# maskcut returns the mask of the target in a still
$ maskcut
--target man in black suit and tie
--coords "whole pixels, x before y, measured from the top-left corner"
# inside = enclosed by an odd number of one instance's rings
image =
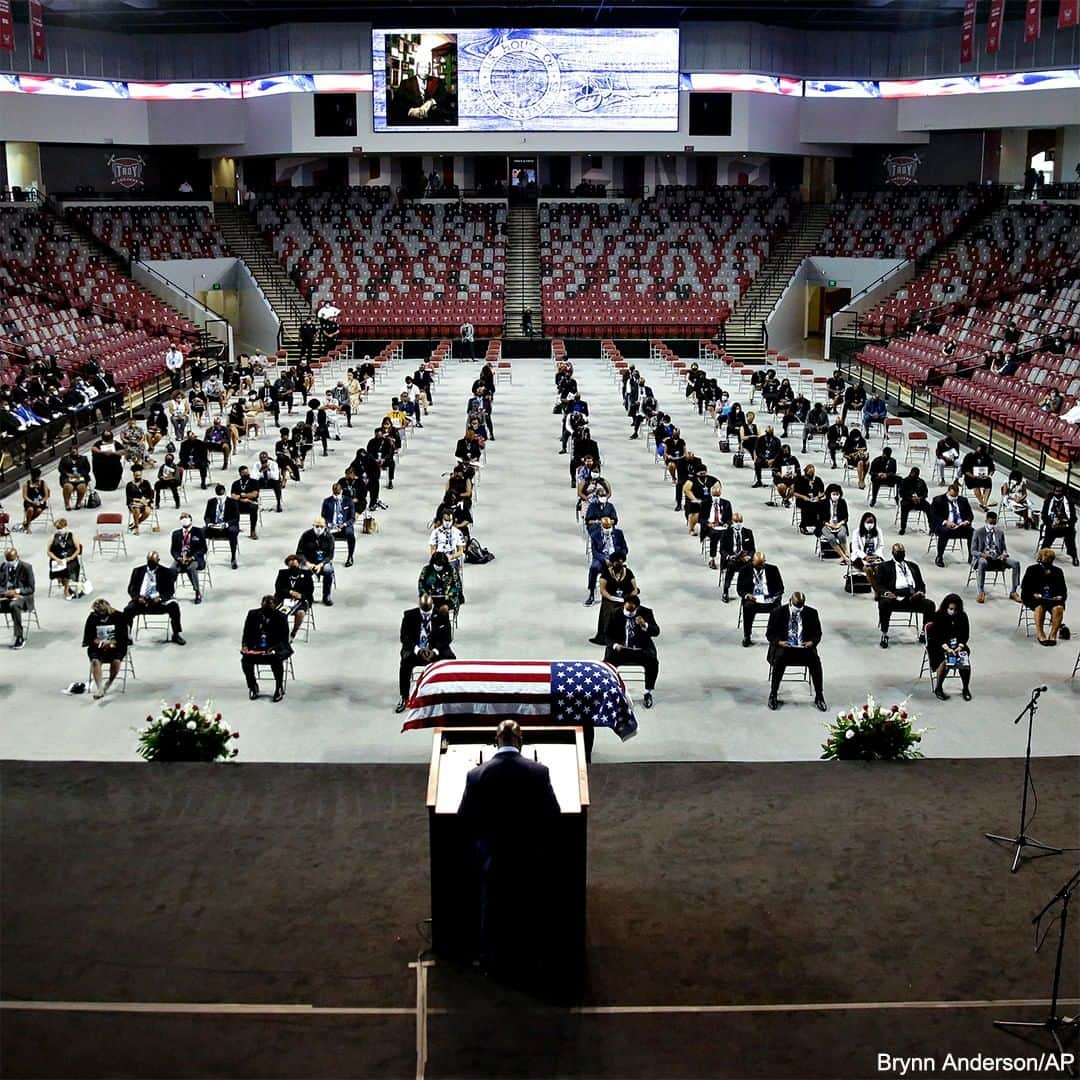
[[[239,469],[239,478],[232,483],[230,497],[234,502],[239,513],[247,514],[249,521],[249,533],[252,540],[258,539],[256,528],[259,515],[259,482],[250,475],[250,471],[246,465],[241,465]]]
[[[522,957],[520,935],[524,927],[545,916],[542,900],[548,884],[546,851],[561,811],[546,766],[522,756],[522,731],[516,720],[504,720],[496,730],[496,750],[490,759],[469,772],[458,812],[471,836],[477,856],[480,881],[480,943],[489,971],[510,974],[509,965]]]
[[[906,559],[906,551],[903,543],[895,543],[892,548],[892,559],[884,562],[878,567],[875,577],[881,634],[880,646],[887,649],[889,644],[888,633],[891,615],[894,610],[914,611],[922,615],[922,624],[919,635],[919,642],[925,642],[925,621],[935,613],[935,604],[925,596],[925,585],[918,565]]]
[[[200,476],[202,490],[207,487],[207,477],[209,465],[206,445],[193,428],[189,429],[185,437],[180,443],[178,453],[178,463],[183,470],[197,470]]]
[[[766,635],[769,642],[768,658],[771,665],[771,684],[768,705],[773,711],[778,708],[778,693],[786,667],[806,665],[815,694],[815,705],[821,711],[826,711],[828,706],[823,696],[823,673],[818,648],[822,635],[820,620],[816,609],[806,606],[804,594],[796,591],[791,594],[790,603],[777,608],[770,613]]]
[[[228,497],[224,485],[218,483],[215,488],[215,495],[207,501],[204,513],[205,537],[215,538],[223,537],[228,540],[230,550],[232,570],[238,569],[237,557],[239,529],[239,507],[237,501]]]
[[[290,636],[290,641],[294,639],[304,622],[305,614],[314,603],[314,582],[312,572],[302,566],[300,556],[294,552],[286,556],[284,568],[278,571],[275,581],[274,600],[280,611],[293,618],[293,626]]]
[[[333,606],[331,595],[335,577],[333,562],[335,547],[334,539],[327,528],[325,518],[319,517],[314,520],[312,527],[301,534],[297,544],[297,553],[301,559],[301,563],[322,581],[322,603],[327,606]]]
[[[717,569],[716,558],[718,548],[726,532],[730,530],[733,518],[732,508],[730,501],[722,497],[722,484],[717,480],[702,498],[698,518],[701,528],[701,539],[703,547],[707,540],[709,544],[709,567],[713,570]]]
[[[418,607],[406,610],[403,614],[400,630],[401,655],[399,671],[399,701],[394,712],[404,712],[408,695],[411,675],[414,668],[423,667],[440,659],[456,659],[451,647],[452,632],[449,617],[443,609],[435,610],[433,599],[428,593],[420,595]]]
[[[931,531],[937,535],[937,554],[934,565],[944,567],[944,552],[950,540],[963,539],[967,546],[967,561],[971,563],[971,549],[973,514],[968,500],[960,495],[959,486],[954,483],[948,488],[946,493],[935,497],[931,502],[929,514]]]
[[[356,540],[355,533],[355,507],[352,499],[345,495],[341,483],[333,483],[331,495],[322,501],[321,516],[326,522],[331,535],[336,538],[344,538],[347,549],[347,556],[344,566],[349,567],[353,565]]]
[[[1066,551],[1075,567],[1078,563],[1076,540],[1077,512],[1075,502],[1063,483],[1057,482],[1044,501],[1042,512],[1042,527],[1041,546],[1050,547],[1057,538],[1063,539]]]
[[[275,680],[274,703],[284,698],[284,664],[293,651],[290,643],[288,622],[285,615],[277,609],[274,595],[264,595],[260,607],[247,612],[242,634],[242,668],[252,701],[259,697],[256,667],[263,664],[270,666]]]
[[[731,528],[726,531],[721,538],[722,600],[726,603],[730,601],[730,588],[732,580],[745,566],[749,565],[756,549],[754,536],[752,530],[743,524],[743,515],[737,512],[733,515]]]
[[[170,550],[173,560],[171,570],[175,573],[184,573],[191,583],[194,591],[194,603],[199,605],[202,601],[199,574],[206,567],[205,559],[207,552],[207,544],[202,530],[193,526],[191,515],[185,512],[180,516],[180,528],[172,532]]]
[[[176,573],[168,568],[161,566],[158,552],[152,551],[147,554],[145,564],[134,569],[131,574],[128,587],[130,601],[124,612],[130,626],[134,625],[136,618],[141,615],[165,613],[169,619],[171,630],[171,641],[179,645],[187,644],[181,633],[180,607],[174,598],[175,593]]]
[[[642,666],[645,674],[645,691],[643,702],[645,708],[653,707],[653,694],[658,674],[658,659],[654,638],[660,635],[660,629],[651,610],[641,605],[639,595],[635,594],[624,598],[621,612],[617,611],[609,618],[605,633],[607,647],[604,660],[616,667],[627,666]]]
[[[30,564],[21,560],[16,549],[12,547],[6,551],[4,561],[0,563],[0,611],[10,616],[14,634],[12,649],[22,649],[25,642],[23,617],[25,613],[35,611],[35,580],[33,570]]]
[[[900,526],[898,531],[901,536],[905,534],[909,517],[912,512],[927,514],[928,507],[928,488],[926,482],[921,479],[920,468],[912,467],[907,476],[900,480],[899,487],[900,515]]]
[[[742,606],[743,647],[750,647],[754,616],[760,612],[770,613],[780,606],[784,587],[781,573],[775,565],[768,564],[765,553],[757,550],[749,563],[739,571],[736,587]]]

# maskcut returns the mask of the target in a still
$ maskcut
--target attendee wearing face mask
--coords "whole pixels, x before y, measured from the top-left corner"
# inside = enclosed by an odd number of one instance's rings
[[[920,471],[918,467],[912,467],[908,475],[901,480],[899,486],[900,516],[900,526],[898,531],[900,535],[905,535],[911,512],[926,514],[928,506],[928,488],[926,482],[922,480]]]
[[[268,490],[272,492],[275,498],[275,508],[278,513],[282,513],[282,491],[281,474],[276,459],[272,458],[266,451],[261,451],[254,467],[254,477],[260,490]]]
[[[867,511],[862,517],[858,528],[852,540],[851,553],[852,566],[863,573],[870,585],[871,589],[875,589],[876,571],[884,559],[887,548],[883,535],[875,515]]]
[[[123,468],[123,447],[116,441],[112,429],[106,429],[91,448],[92,467],[97,491],[114,491],[118,489],[122,480]]]
[[[767,706],[772,710],[779,709],[778,692],[786,667],[806,665],[814,692],[814,705],[821,711],[826,711],[828,707],[823,695],[823,679],[822,666],[818,648],[822,635],[820,620],[816,609],[806,605],[804,595],[797,591],[791,594],[789,604],[777,607],[770,613],[766,634],[769,644],[768,659],[771,666],[770,692]]]
[[[756,549],[755,540],[752,530],[743,524],[743,515],[737,511],[733,515],[731,528],[722,535],[720,548],[721,560],[720,564],[721,576],[718,585],[722,584],[722,599],[724,603],[729,603],[731,582],[742,569],[750,564]]]
[[[418,667],[424,667],[437,660],[456,658],[451,648],[452,631],[449,617],[445,610],[436,608],[433,597],[425,592],[420,595],[417,607],[406,610],[403,614],[400,630],[399,700],[395,710],[399,713],[405,710],[412,671]]]
[[[12,648],[17,650],[24,646],[25,640],[23,619],[25,613],[34,611],[35,581],[33,570],[29,563],[22,561],[17,550],[12,547],[6,551],[4,560],[0,565],[0,611],[10,617],[14,634]]]
[[[238,541],[240,527],[239,516],[240,512],[238,500],[228,497],[224,485],[216,484],[214,497],[208,499],[204,513],[204,536],[208,538],[226,538],[229,544],[232,569],[237,569]]]
[[[770,613],[780,606],[784,589],[782,575],[776,566],[768,563],[764,552],[756,550],[750,562],[739,571],[736,587],[742,606],[742,646],[749,647],[752,643],[751,639],[754,618],[757,613]]]
[[[628,555],[628,547],[622,530],[615,527],[612,519],[604,516],[599,522],[589,527],[591,559],[588,577],[587,595],[584,602],[587,607],[595,603],[596,582],[607,561],[616,553],[621,553],[624,558]]]
[[[968,561],[971,562],[971,550],[973,515],[970,503],[961,495],[958,484],[951,484],[945,494],[938,495],[931,502],[929,513],[930,530],[937,535],[937,554],[934,565],[944,567],[944,552],[950,540],[961,539],[965,541],[968,549]]]
[[[837,552],[843,565],[849,561],[848,543],[849,539],[848,524],[848,507],[839,484],[830,484],[826,489],[819,513],[820,524],[817,531],[822,545],[828,544]]]
[[[962,685],[962,695],[965,701],[971,700],[970,684],[971,672],[969,641],[970,631],[968,618],[963,609],[963,602],[959,595],[953,593],[945,596],[931,620],[926,623],[926,644],[928,661],[935,678],[935,696],[941,700],[948,700],[949,696],[944,690],[944,681],[950,667],[958,672]]]
[[[387,421],[383,426],[374,429],[374,434],[367,444],[367,451],[378,465],[380,470],[386,470],[388,490],[392,490],[394,485],[395,465],[395,453],[399,444],[394,441],[392,425]]]
[[[1063,539],[1066,551],[1071,559],[1073,567],[1079,565],[1077,554],[1076,535],[1077,512],[1075,500],[1064,484],[1057,483],[1044,501],[1042,511],[1042,528],[1041,545],[1048,548],[1058,539]]]
[[[660,629],[651,610],[640,604],[640,596],[635,593],[626,597],[623,603],[621,618],[617,611],[607,622],[605,661],[616,667],[629,666],[642,666],[645,674],[645,691],[643,702],[645,708],[651,708],[658,674],[658,660],[654,638],[660,635]]]
[[[888,632],[892,613],[897,610],[912,611],[922,616],[923,624],[935,612],[934,604],[925,596],[925,586],[920,568],[906,558],[906,550],[903,544],[895,543],[892,549],[892,559],[883,562],[876,572],[877,600],[881,633],[880,648],[889,648]],[[919,641],[925,642],[925,630],[920,628]]]
[[[293,622],[290,640],[294,639],[303,624],[306,613],[314,602],[314,582],[312,572],[301,565],[300,557],[294,552],[285,557],[285,566],[277,573],[274,592],[275,603],[286,616],[292,618]]]
[[[139,616],[164,613],[168,616],[171,629],[171,642],[184,646],[186,642],[182,634],[180,608],[174,597],[175,593],[176,573],[170,569],[161,565],[158,553],[152,550],[147,555],[145,564],[134,569],[131,574],[128,587],[129,602],[124,611],[130,628]]]
[[[432,596],[438,608],[443,609],[448,613],[457,611],[464,602],[464,598],[460,576],[445,555],[437,551],[422,569],[418,579],[418,596],[427,593]]]
[[[715,570],[717,566],[716,560],[718,548],[726,532],[730,530],[733,518],[731,502],[722,496],[722,483],[716,481],[703,495],[700,506],[698,519],[701,526],[701,539],[703,547],[707,542],[709,549],[709,568]]]
[[[60,517],[54,521],[54,533],[46,551],[49,562],[49,575],[51,580],[58,581],[62,587],[64,600],[72,600],[77,596],[72,584],[79,581],[81,573],[82,544],[69,528],[66,518]]]
[[[82,645],[87,651],[91,666],[91,675],[95,688],[93,697],[98,700],[105,696],[119,674],[130,644],[130,628],[125,615],[111,606],[107,600],[98,597],[94,602],[84,625]],[[107,681],[103,682],[103,665],[108,665],[109,671]]]
[[[870,505],[875,507],[880,489],[885,487],[894,492],[899,482],[896,472],[897,464],[893,457],[892,448],[887,446],[882,449],[882,453],[871,462],[869,470],[871,486],[871,494]]]
[[[150,517],[154,503],[154,491],[148,480],[144,480],[142,469],[136,467],[132,472],[132,479],[127,483],[125,491],[126,504],[130,514],[129,531],[139,535],[141,524]]]
[[[179,445],[178,458],[180,467],[184,469],[194,469],[199,473],[201,489],[206,489],[209,468],[206,444],[198,436],[194,430],[189,430],[186,436]]]
[[[1025,571],[1021,585],[1022,602],[1033,612],[1037,639],[1040,645],[1055,646],[1062,626],[1067,598],[1067,586],[1063,572],[1055,563],[1055,553],[1052,548],[1044,547],[1038,553],[1037,561]],[[1049,635],[1046,631],[1045,621],[1048,611],[1051,617]]]
[[[323,500],[321,508],[321,516],[326,521],[328,530],[335,539],[345,539],[347,556],[344,566],[351,567],[354,563],[354,557],[356,540],[355,527],[355,507],[352,499],[345,494],[340,483],[334,483],[330,495]]]
[[[1010,598],[1019,604],[1020,566],[1019,561],[1011,557],[1007,549],[1007,543],[1004,530],[998,525],[998,514],[994,511],[987,511],[985,525],[975,531],[972,542],[972,564],[975,570],[978,590],[977,603],[984,603],[986,599],[985,580],[987,571],[1008,570],[1011,574],[1011,583]]]
[[[249,611],[246,616],[242,634],[241,664],[251,701],[259,698],[259,689],[255,669],[262,664],[270,667],[275,681],[275,688],[272,700],[278,703],[284,696],[284,665],[294,650],[290,642],[288,620],[277,608],[274,595],[264,595],[261,600],[260,607]]]
[[[334,568],[333,561],[335,549],[334,539],[327,528],[325,518],[319,517],[314,519],[312,527],[300,536],[297,546],[297,552],[302,562],[322,583],[322,603],[327,606],[333,606],[331,594],[334,583]]]
[[[610,620],[616,617],[627,597],[637,595],[638,588],[634,574],[626,565],[624,556],[616,551],[608,560],[603,571],[598,578],[598,585],[601,601],[596,634],[589,642],[595,645],[607,645],[607,627]]]
[[[239,467],[237,480],[233,481],[230,490],[230,498],[235,504],[239,515],[247,515],[249,524],[249,536],[253,541],[258,539],[256,530],[259,514],[259,482],[250,475],[250,470],[245,464]]]
[[[194,591],[194,604],[200,604],[203,598],[200,586],[199,573],[205,569],[205,560],[208,548],[202,529],[193,526],[191,514],[185,513],[180,516],[179,523],[180,527],[172,532],[170,550],[173,561],[171,568],[172,572],[185,574],[191,583]]]
[[[435,523],[429,538],[429,554],[433,555],[437,552],[444,553],[460,575],[464,558],[465,544],[465,539],[461,532],[455,526],[452,512],[445,510]]]
[[[791,484],[791,492],[799,512],[799,531],[806,534],[817,531],[823,522],[822,517],[826,502],[825,487],[822,480],[817,474],[815,465],[809,462]]]
[[[618,525],[618,513],[614,505],[610,500],[611,489],[605,480],[600,479],[595,482],[592,491],[588,493],[587,502],[585,506],[585,519],[586,525],[598,522],[604,517],[610,517],[614,524]]]

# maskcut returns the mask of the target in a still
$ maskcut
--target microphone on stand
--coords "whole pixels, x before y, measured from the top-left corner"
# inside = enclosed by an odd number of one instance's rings
[[[1034,688],[1032,692],[1032,701],[1034,701],[1044,692],[1048,691],[1048,686],[1044,685],[1039,687]],[[1017,725],[1024,714],[1022,712],[1013,723]]]

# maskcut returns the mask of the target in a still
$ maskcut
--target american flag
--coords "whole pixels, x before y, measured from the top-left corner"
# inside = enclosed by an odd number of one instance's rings
[[[616,669],[607,663],[588,661],[467,660],[446,660],[433,663],[423,671],[407,704],[408,712],[402,731],[427,727],[487,724],[496,719],[513,718],[522,723],[579,726],[591,719],[594,726],[611,727],[624,742],[636,734],[637,724],[630,698]]]

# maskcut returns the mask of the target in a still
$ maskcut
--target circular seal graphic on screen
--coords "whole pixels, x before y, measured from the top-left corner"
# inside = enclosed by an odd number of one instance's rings
[[[551,107],[560,89],[562,73],[557,59],[546,47],[531,39],[513,38],[502,41],[485,56],[479,71],[479,83],[481,94],[492,113],[510,120],[528,120],[543,114]]]

